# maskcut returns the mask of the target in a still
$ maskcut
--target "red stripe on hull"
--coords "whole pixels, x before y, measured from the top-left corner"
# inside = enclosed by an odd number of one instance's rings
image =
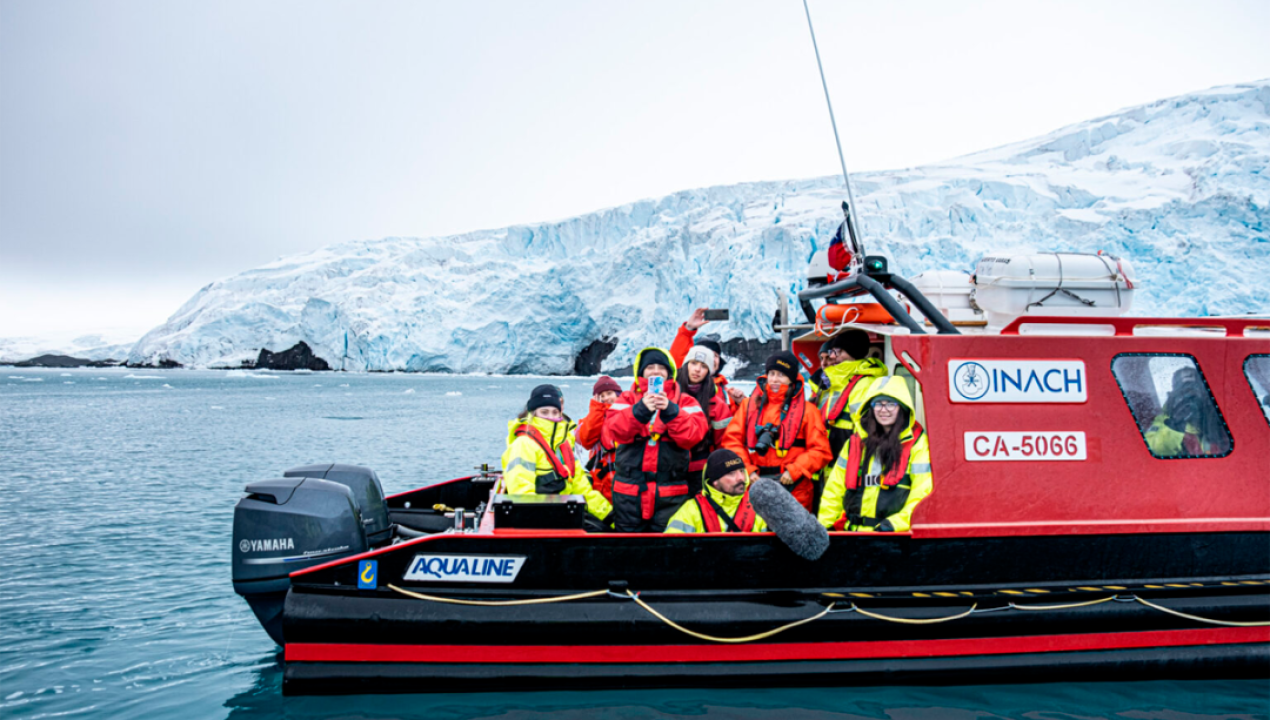
[[[991,655],[1251,643],[1270,643],[1270,627],[1257,627],[986,638],[818,643],[781,643],[738,645],[656,645],[596,646],[512,645],[502,646],[288,643],[284,649],[286,661],[309,662],[476,663],[493,664],[518,663],[684,663],[870,659]]]

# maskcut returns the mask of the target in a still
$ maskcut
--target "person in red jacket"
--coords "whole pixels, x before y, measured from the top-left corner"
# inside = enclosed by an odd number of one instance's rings
[[[670,349],[671,356],[677,365],[683,365],[688,352],[692,347],[703,347],[712,353],[711,373],[717,386],[725,392],[725,397],[734,410],[737,405],[746,396],[742,390],[728,386],[728,379],[722,375],[722,370],[726,362],[723,358],[721,346],[717,340],[711,337],[696,338],[697,331],[709,321],[705,320],[705,308],[697,308],[693,314],[679,329]]]
[[[710,429],[702,440],[689,451],[689,476],[690,494],[695,495],[701,492],[701,474],[711,453],[721,446],[724,433],[736,411],[728,401],[726,392],[715,383],[711,368],[712,352],[705,347],[695,346],[688,350],[684,361],[677,374],[683,390],[696,399],[700,406],[705,409]]]
[[[814,500],[814,476],[833,460],[822,414],[815,404],[805,399],[798,361],[792,353],[783,351],[770,356],[766,363],[766,375],[758,379],[754,393],[742,403],[725,433],[722,446],[736,453],[744,460],[750,475],[777,478],[809,512]]]
[[[611,406],[622,392],[619,384],[610,376],[601,376],[593,386],[593,395],[587,416],[578,424],[576,443],[591,453],[585,468],[590,472],[593,487],[611,502],[611,486],[614,470],[615,448],[602,442],[602,432],[605,418]]]
[[[668,521],[682,503],[691,497],[688,482],[688,451],[703,439],[709,429],[705,414],[697,401],[678,387],[669,353],[659,348],[646,348],[638,353],[634,365],[635,379],[631,389],[621,395],[610,408],[604,422],[603,441],[616,447],[616,469],[612,486],[615,529],[620,532],[663,532]],[[658,382],[663,385],[660,394],[649,391]]]

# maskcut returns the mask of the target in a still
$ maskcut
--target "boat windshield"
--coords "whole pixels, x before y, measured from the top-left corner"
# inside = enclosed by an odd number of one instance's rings
[[[1130,353],[1116,356],[1112,363],[1112,371],[1137,423],[1149,450],[1154,457],[1164,459],[1222,457],[1231,452],[1232,444],[1230,433],[1202,372],[1193,356],[1182,354],[1148,354]]]
[[[1245,361],[1244,368],[1245,374],[1265,418],[1270,422],[1270,355],[1252,355]]]

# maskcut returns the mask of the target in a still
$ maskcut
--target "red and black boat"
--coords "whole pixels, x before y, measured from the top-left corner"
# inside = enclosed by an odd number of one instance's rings
[[[869,292],[878,303],[858,313],[889,370],[911,382],[929,440],[935,490],[915,510],[910,533],[833,533],[825,555],[811,562],[795,554],[774,534],[625,535],[585,531],[580,497],[505,497],[493,471],[383,498],[373,471],[349,466],[310,466],[250,486],[235,515],[234,582],[285,654],[285,692],[448,691],[522,688],[969,682],[1086,677],[1270,677],[1270,326],[1266,319],[1149,318],[1024,313],[1001,328],[955,325],[913,285],[881,268],[804,293],[804,301]],[[1208,397],[1198,399],[1212,436],[1166,448],[1151,438],[1180,373],[1198,376]],[[791,345],[812,371],[818,345],[836,329],[820,324]],[[926,318],[925,324],[911,317],[888,290],[899,290]]]

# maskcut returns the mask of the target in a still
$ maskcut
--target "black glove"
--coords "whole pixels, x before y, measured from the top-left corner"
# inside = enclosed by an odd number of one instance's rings
[[[1189,399],[1184,401],[1175,403],[1167,410],[1169,416],[1165,421],[1166,426],[1178,432],[1185,433],[1189,425],[1198,425],[1201,415],[1198,401]]]
[[[635,402],[632,406],[632,412],[634,417],[640,424],[647,425],[653,421],[654,413],[641,401]]]
[[[811,382],[823,389],[829,388],[831,383],[827,374],[822,367],[816,371],[810,378]]]
[[[665,423],[670,423],[676,418],[680,411],[680,408],[678,404],[671,402],[668,406],[660,411],[660,419]]]

